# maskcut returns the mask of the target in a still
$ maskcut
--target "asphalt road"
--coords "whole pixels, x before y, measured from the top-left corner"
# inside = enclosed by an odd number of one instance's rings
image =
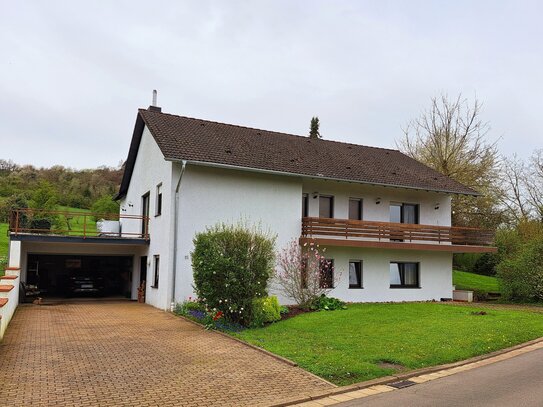
[[[343,403],[337,405],[342,407],[353,406],[362,406],[377,407],[384,406],[405,407],[444,406],[456,406],[469,407],[474,406],[511,407],[543,407],[543,349],[530,352],[502,361],[464,372],[398,390]]]

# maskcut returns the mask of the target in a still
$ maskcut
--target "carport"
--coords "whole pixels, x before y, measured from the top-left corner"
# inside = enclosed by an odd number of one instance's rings
[[[10,249],[10,258],[19,254],[21,283],[25,285],[36,286],[40,297],[48,298],[55,297],[79,297],[100,298],[109,297],[137,299],[139,282],[145,279],[145,270],[141,271],[142,263],[141,258],[146,256],[148,240],[131,238],[127,239],[107,237],[84,238],[73,236],[67,236],[19,234],[11,236]]]

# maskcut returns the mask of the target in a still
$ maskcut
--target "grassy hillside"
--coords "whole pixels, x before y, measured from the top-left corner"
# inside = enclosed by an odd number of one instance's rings
[[[69,224],[69,230],[82,231],[84,227],[85,220],[85,216],[81,215],[77,215],[66,219],[66,217],[62,215],[60,218],[61,225],[63,229],[67,229]],[[90,232],[96,232],[96,221],[90,216],[86,216],[86,230]],[[58,209],[59,211],[63,211],[83,213],[89,213],[90,215],[91,210],[85,209],[74,208],[63,206],[59,206]]]
[[[8,238],[7,234],[8,224],[6,223],[0,223],[0,257],[6,256],[8,251]]]
[[[472,273],[465,272],[459,271],[453,271],[453,283],[457,289],[466,290],[474,290],[484,292],[500,292],[498,280],[496,277],[485,276]]]

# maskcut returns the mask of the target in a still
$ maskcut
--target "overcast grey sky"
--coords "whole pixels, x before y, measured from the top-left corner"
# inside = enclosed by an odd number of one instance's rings
[[[297,134],[307,134],[311,115],[320,116],[322,135],[328,139],[393,148],[406,122],[428,105],[431,97],[442,92],[479,98],[484,104],[483,118],[491,123],[491,138],[500,138],[499,149],[506,154],[516,153],[524,157],[542,146],[543,110],[543,2],[533,1],[235,1],[24,1],[0,0],[0,157],[41,166],[59,164],[79,168],[118,164],[127,154],[137,108],[150,105],[152,89],[159,89],[159,104],[165,112]]]

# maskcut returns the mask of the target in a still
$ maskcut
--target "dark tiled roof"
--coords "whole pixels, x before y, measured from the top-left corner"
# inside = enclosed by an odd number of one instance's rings
[[[325,178],[372,184],[386,185],[461,194],[476,195],[477,192],[439,173],[396,150],[371,147],[325,140],[312,140],[305,136],[299,136],[167,114],[151,110],[140,109],[139,114],[149,129],[166,159],[194,161],[302,175],[318,178]]]

